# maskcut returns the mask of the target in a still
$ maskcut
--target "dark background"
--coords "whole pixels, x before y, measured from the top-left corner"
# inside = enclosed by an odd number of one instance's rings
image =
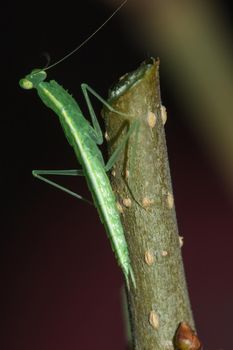
[[[35,180],[31,174],[31,169],[57,169],[76,168],[76,161],[72,151],[65,139],[57,119],[41,102],[34,91],[22,91],[17,82],[33,68],[45,66],[46,60],[42,53],[49,53],[52,63],[75,47],[109,16],[112,10],[93,1],[75,3],[69,2],[64,3],[30,2],[12,2],[5,6],[2,15],[3,32],[2,49],[2,86],[7,95],[2,98],[1,121],[1,161],[2,165],[1,178],[2,217],[1,244],[1,332],[0,349],[5,350],[22,350],[125,349],[120,292],[123,281],[120,270],[117,266],[103,227],[94,208]],[[161,86],[163,102],[169,112],[166,127],[167,143],[175,196],[175,201],[180,235],[184,236],[183,254],[188,286],[197,327],[205,350],[233,349],[232,333],[233,294],[232,271],[232,247],[233,241],[232,196],[208,157],[205,149],[190,127],[183,121],[188,117],[181,107],[183,101],[175,101],[166,69],[161,62]],[[49,71],[49,78],[55,79],[71,91],[86,114],[86,107],[80,91],[80,83],[86,82],[105,98],[109,87],[125,72],[135,69],[148,55],[130,36],[125,15],[119,14],[92,40],[74,56]],[[89,197],[84,179],[78,178],[71,181],[67,179],[61,180],[79,193]],[[224,4],[229,17],[229,8]]]

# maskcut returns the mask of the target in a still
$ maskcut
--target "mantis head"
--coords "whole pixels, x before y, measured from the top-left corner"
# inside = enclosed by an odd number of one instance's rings
[[[20,87],[27,90],[34,88],[36,88],[38,85],[40,83],[46,79],[47,75],[45,71],[40,69],[34,69],[30,74],[26,75],[26,77],[20,80],[19,83]]]

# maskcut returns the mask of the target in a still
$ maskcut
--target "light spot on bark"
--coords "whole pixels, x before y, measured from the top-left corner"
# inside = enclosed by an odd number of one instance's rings
[[[124,206],[129,208],[130,206],[131,208],[132,202],[130,198],[129,198],[124,198],[123,201]]]
[[[129,177],[129,170],[126,169],[125,174],[125,178],[128,179]]]
[[[142,201],[142,204],[144,208],[147,208],[153,204],[154,204],[154,200],[152,199],[150,199],[146,197],[144,197]]]
[[[162,256],[165,257],[169,254],[168,253],[166,250],[163,250],[161,253]]]
[[[148,266],[152,266],[154,263],[155,259],[153,253],[149,250],[148,249],[145,253],[145,256],[144,257],[145,261]]]
[[[116,171],[114,170],[112,170],[111,174],[114,178],[116,175]]]
[[[149,322],[152,327],[156,330],[159,328],[159,318],[157,314],[154,310],[152,310],[149,315]]]
[[[156,124],[156,115],[151,111],[149,111],[147,115],[147,122],[150,128],[154,128]]]
[[[168,192],[167,197],[167,205],[169,209],[172,209],[174,205],[174,198],[172,194],[173,193]]]
[[[180,247],[182,247],[184,243],[184,238],[185,237],[179,236],[179,241]]]
[[[167,120],[167,116],[166,107],[162,105],[161,106],[161,116],[163,125],[165,125],[165,124]]]

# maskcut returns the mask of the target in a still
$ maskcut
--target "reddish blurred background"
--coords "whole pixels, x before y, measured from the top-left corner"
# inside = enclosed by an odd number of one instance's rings
[[[2,322],[0,346],[1,350],[21,350],[126,349],[122,317],[120,292],[123,281],[120,271],[116,264],[103,228],[95,209],[37,181],[31,175],[31,169],[49,169],[76,168],[76,160],[65,139],[56,117],[43,105],[34,92],[20,90],[17,81],[32,69],[46,64],[45,53],[50,55],[52,62],[61,57],[87,37],[93,30],[107,18],[118,2],[90,1],[80,3],[40,3],[12,2],[4,5],[2,20],[5,35],[2,42],[2,70],[6,79],[2,85],[7,94],[2,100],[2,108],[6,107],[6,112],[2,113],[2,165],[1,182],[2,186],[1,285],[1,318]],[[232,269],[233,265],[232,248],[233,243],[232,192],[229,176],[224,176],[231,168],[221,171],[211,144],[206,145],[188,105],[183,82],[176,77],[182,75],[180,65],[176,76],[175,69],[170,67],[169,60],[174,61],[160,42],[163,32],[157,32],[158,39],[153,41],[137,24],[139,17],[133,10],[133,2],[125,8],[91,41],[76,55],[49,71],[49,77],[63,84],[79,101],[83,110],[87,115],[87,111],[80,89],[80,84],[85,81],[103,96],[107,95],[108,88],[125,72],[135,69],[144,59],[152,54],[161,58],[161,89],[163,104],[167,107],[168,117],[166,133],[180,235],[184,236],[183,256],[192,306],[198,331],[206,350],[233,349],[232,331],[233,293]],[[230,5],[226,2],[221,2],[221,17],[227,28],[227,45],[231,44],[232,32]],[[89,195],[83,178],[62,181],[85,196]],[[195,84],[194,95],[190,95],[190,101],[200,104],[195,98]],[[232,163],[232,151],[228,149],[229,164]],[[225,138],[230,141],[231,123]],[[194,71],[187,78],[191,86],[193,77]],[[233,57],[229,46],[229,59]],[[215,148],[222,147],[219,140]],[[229,79],[233,72],[229,69]]]

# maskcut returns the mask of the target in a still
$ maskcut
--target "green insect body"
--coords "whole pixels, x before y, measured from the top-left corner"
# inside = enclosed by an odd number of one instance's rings
[[[77,158],[82,167],[83,174],[85,177],[96,207],[107,232],[114,252],[117,260],[124,273],[128,288],[129,286],[129,277],[135,287],[136,286],[133,272],[131,266],[128,251],[127,242],[126,242],[118,210],[116,204],[115,197],[111,187],[109,179],[106,173],[106,169],[102,155],[97,145],[103,143],[102,135],[99,138],[95,129],[96,125],[93,128],[83,115],[77,103],[74,99],[63,87],[53,80],[46,82],[46,72],[42,70],[35,70],[20,81],[20,86],[25,89],[30,89],[35,88],[44,104],[55,112],[58,116],[66,137],[68,141],[73,148]],[[90,113],[93,108],[89,105]],[[93,125],[95,122],[92,117]],[[45,181],[51,183],[48,179]],[[46,174],[52,174],[53,172],[48,173]]]

